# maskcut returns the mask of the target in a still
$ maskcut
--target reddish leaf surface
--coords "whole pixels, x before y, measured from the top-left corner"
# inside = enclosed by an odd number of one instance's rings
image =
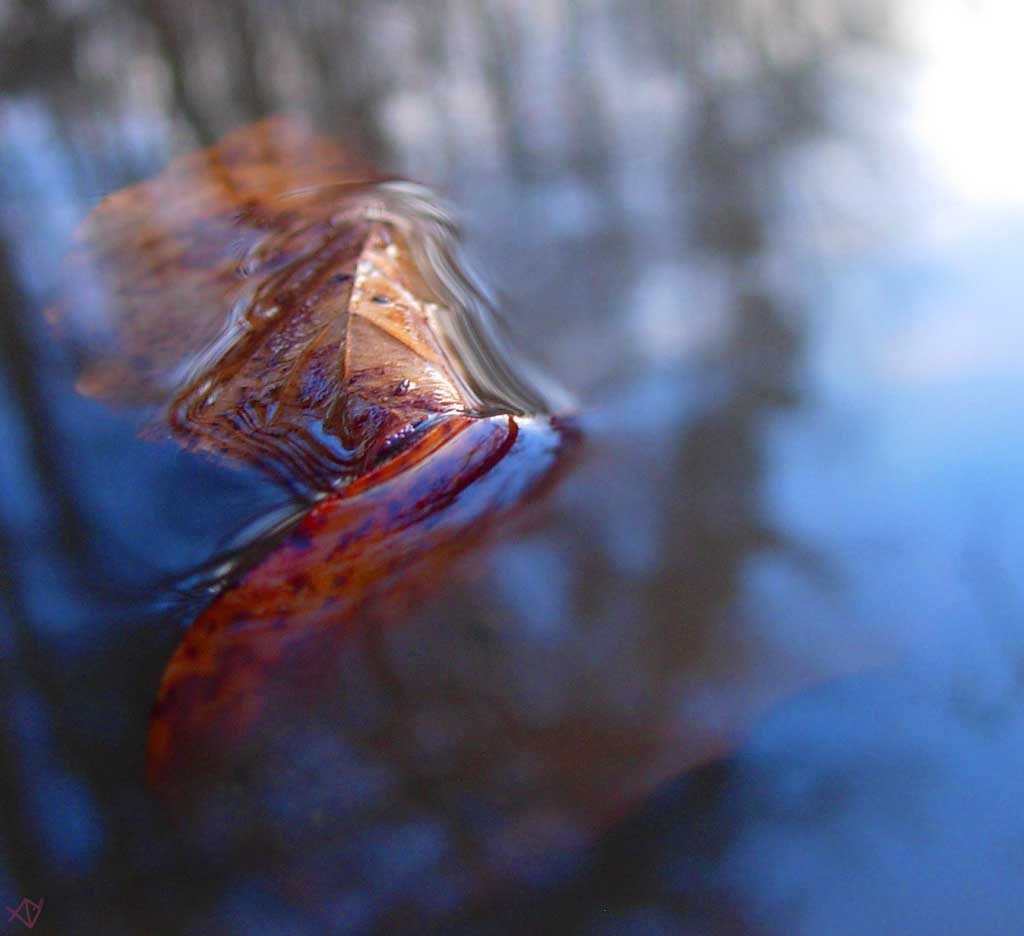
[[[527,498],[552,481],[573,442],[574,432],[542,421],[521,425],[511,416],[480,418],[455,417],[436,424],[398,456],[353,482],[343,493],[320,502],[280,546],[219,597],[193,624],[164,673],[150,736],[149,765],[151,780],[166,789],[195,774],[200,763],[216,762],[245,741],[254,723],[266,712],[266,697],[279,697],[286,686],[292,704],[309,689],[342,640],[352,639],[371,619],[375,623],[405,607],[425,589],[443,583],[452,572],[452,561],[476,545]]]

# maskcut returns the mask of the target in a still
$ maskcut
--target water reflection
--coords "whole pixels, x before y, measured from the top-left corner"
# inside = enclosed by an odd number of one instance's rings
[[[546,927],[587,932],[1007,931],[1014,903],[1020,607],[1012,573],[1023,540],[1012,509],[1021,492],[1016,420],[1020,219],[1001,160],[970,149],[964,124],[907,121],[923,86],[908,25],[940,23],[940,3],[718,2],[517,5],[450,1],[444,4],[189,4],[3,4],[1,223],[5,242],[0,477],[13,496],[0,505],[0,570],[6,627],[0,649],[3,732],[1,880],[18,895],[44,893],[53,925],[89,931],[363,931],[387,920],[389,895],[404,892],[469,933]],[[302,761],[273,788],[248,781],[201,817],[196,839],[170,834],[139,792],[145,713],[181,616],[141,615],[133,595],[211,555],[221,537],[277,501],[262,481],[134,441],[135,424],[71,395],[72,362],[46,338],[35,314],[50,297],[71,226],[100,195],[151,174],[169,156],[278,109],[309,111],[337,137],[358,139],[380,165],[438,185],[468,213],[475,253],[504,283],[518,334],[593,408],[594,451],[547,520],[495,554],[493,570],[385,637],[379,653],[410,691],[381,736],[409,772],[378,773],[314,722]],[[437,728],[466,718],[465,751],[509,750],[502,727],[470,717],[488,701],[538,729],[570,722],[565,756],[598,750],[597,733],[641,743],[645,732],[675,731],[674,758],[652,769],[651,782],[740,746],[737,754],[683,778],[588,851],[544,866],[521,899],[496,893],[467,909],[465,880],[423,871],[458,868],[432,815],[486,824],[487,815],[451,805],[436,777],[458,738]],[[366,823],[359,846],[314,848],[317,802]],[[966,14],[973,49],[985,50],[1008,23],[996,3]],[[381,693],[356,681],[341,705],[358,724],[372,725]],[[406,779],[399,801],[421,808],[375,822],[374,804]],[[988,154],[1012,152],[1000,121],[983,120]],[[283,879],[247,860],[259,846],[285,858]],[[579,830],[548,815],[541,829],[567,846]],[[970,100],[997,107],[1002,90],[992,77]],[[932,35],[925,60],[954,61]],[[597,782],[623,790],[619,761]],[[308,781],[309,799],[284,794]]]

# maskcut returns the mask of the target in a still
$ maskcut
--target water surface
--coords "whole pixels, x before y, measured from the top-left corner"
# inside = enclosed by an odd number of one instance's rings
[[[445,931],[634,933],[1009,933],[1020,919],[1022,718],[1019,560],[1024,543],[1020,430],[1024,202],[1015,114],[1017,12],[1012,2],[650,2],[634,4],[376,3],[16,3],[0,3],[0,291],[0,616],[0,803],[0,895],[46,899],[43,921],[62,933],[363,932],[384,926],[399,894]],[[73,228],[100,198],[237,126],[282,110],[301,111],[386,170],[435,186],[463,212],[475,265],[488,273],[511,333],[586,406],[589,454],[542,515],[493,552],[486,569],[390,631],[380,650],[396,678],[383,687],[350,671],[341,714],[358,727],[390,712],[388,771],[338,741],[337,724],[314,723],[276,788],[243,779],[186,834],[154,805],[142,782],[145,731],[159,673],[197,606],[167,587],[283,499],[265,478],[138,438],[144,415],[77,396],[78,360],[44,326]],[[496,839],[494,861],[517,885],[470,899],[452,821],[487,824],[438,781],[453,749],[479,752],[478,766],[511,765],[516,740],[486,713],[530,726],[572,765],[607,770],[607,785],[658,785],[640,807],[605,817],[597,841],[565,803],[534,794],[538,824],[520,838]],[[655,726],[666,758],[638,776],[628,746]],[[359,848],[319,833],[316,808],[359,825]],[[506,775],[510,790],[529,790],[529,759]]]

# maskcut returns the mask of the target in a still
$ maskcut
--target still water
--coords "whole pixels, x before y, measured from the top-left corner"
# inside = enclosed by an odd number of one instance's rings
[[[1024,137],[1016,123],[1021,15],[1013,0],[566,2],[324,3],[0,0],[0,721],[0,891],[5,907],[44,897],[40,930],[59,933],[260,934],[399,932],[657,934],[1007,934],[1021,929],[1024,597],[1015,575],[1024,551],[1024,450],[1019,443],[1024,277]],[[253,523],[285,507],[288,496],[262,476],[139,437],[149,413],[76,395],[81,360],[45,326],[74,228],[101,198],[253,119],[297,112],[386,170],[434,187],[460,209],[470,251],[517,342],[579,401],[586,452],[544,504],[472,569],[337,661],[330,703],[287,712],[262,764],[210,789],[183,815],[144,784],[149,715],[164,665],[205,600],[202,569]]]

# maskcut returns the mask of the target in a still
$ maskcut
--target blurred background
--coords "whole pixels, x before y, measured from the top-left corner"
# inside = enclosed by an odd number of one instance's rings
[[[1019,409],[1024,383],[1024,131],[1017,116],[1024,10],[1016,0],[408,0],[192,0],[0,0],[0,893],[5,907],[44,897],[41,933],[266,934],[395,932],[653,934],[1007,934],[1024,919],[1024,700],[1023,465]],[[47,331],[40,313],[59,291],[61,260],[76,225],[99,199],[242,124],[278,112],[301,112],[384,167],[433,186],[460,209],[469,245],[519,343],[575,393],[585,411],[589,453],[534,526],[496,548],[482,577],[443,596],[388,638],[393,680],[346,689],[355,720],[311,719],[286,771],[239,783],[185,830],[154,805],[141,782],[146,727],[160,671],[194,610],[169,586],[283,497],[263,480],[136,437],[146,414],[112,409],[74,395],[75,360]],[[524,764],[506,723],[575,744],[576,771],[623,784],[620,814],[596,819],[558,787],[543,753]],[[501,797],[447,766],[454,749],[474,751],[480,775],[501,776]],[[462,866],[467,837],[491,856],[492,881],[481,891]],[[385,747],[360,747],[368,711],[386,711]],[[508,818],[518,801],[534,806],[529,834]]]

